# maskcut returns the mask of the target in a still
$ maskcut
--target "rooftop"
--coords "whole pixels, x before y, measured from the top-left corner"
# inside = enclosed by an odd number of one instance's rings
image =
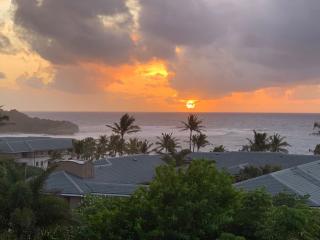
[[[307,163],[315,161],[320,160],[320,156],[308,155],[303,155],[287,154],[277,153],[255,152],[200,152],[195,153],[191,153],[189,156],[190,159],[204,159],[213,160],[216,162],[216,166],[220,169],[224,169],[233,174],[237,173],[243,168],[250,165],[255,166],[273,165],[277,165],[284,169]]]
[[[94,163],[94,177],[86,179],[78,177],[64,171],[55,172],[49,176],[45,187],[47,191],[58,191],[61,195],[76,196],[82,196],[86,194],[116,195],[119,196],[129,196],[138,188],[147,184],[155,177],[155,168],[165,163],[161,159],[159,155],[135,155],[133,156],[129,156],[99,160]]]
[[[59,150],[70,149],[73,147],[72,140],[71,138],[59,138],[39,137],[0,137],[0,153],[12,154],[16,153],[31,152],[38,151]]]
[[[246,190],[250,191],[259,188],[264,188],[272,194],[276,194],[284,191],[300,195],[301,196],[309,196],[309,205],[316,207],[320,207],[320,160],[305,164],[304,164],[287,169],[276,172],[263,176],[245,181],[235,184],[236,187]]]
[[[147,185],[155,177],[155,170],[158,166],[166,164],[161,159],[161,155],[134,155],[130,156],[126,156],[99,160],[94,162],[94,177],[86,179],[75,176],[65,171],[61,171],[51,174],[47,182],[46,187],[47,191],[58,191],[61,195],[78,196],[82,196],[89,193],[94,194],[129,196],[139,187]],[[214,160],[219,168],[227,169],[231,173],[237,171],[246,165],[254,165],[256,166],[268,164],[281,165],[283,169],[302,164],[313,162],[317,160],[320,161],[319,157],[308,155],[298,155],[263,153],[228,152],[226,153],[194,153],[189,156],[193,159],[198,159],[202,158]],[[253,185],[251,189],[266,182],[266,186],[267,190],[274,194],[280,192],[284,189],[291,192],[292,190],[269,175],[265,175],[258,179]],[[250,182],[247,187],[251,187]]]

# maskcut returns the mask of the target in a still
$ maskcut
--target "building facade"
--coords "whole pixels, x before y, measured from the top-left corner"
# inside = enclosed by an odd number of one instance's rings
[[[0,156],[4,156],[12,158],[19,163],[23,163],[27,165],[41,168],[46,169],[48,165],[48,161],[51,159],[54,152],[57,153],[64,158],[68,158],[73,149],[73,140],[70,138],[60,138],[38,137],[0,137]]]

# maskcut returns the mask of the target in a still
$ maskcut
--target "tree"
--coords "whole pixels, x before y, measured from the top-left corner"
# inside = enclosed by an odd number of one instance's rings
[[[200,149],[201,148],[205,147],[210,144],[208,140],[207,139],[207,135],[206,135],[202,133],[198,133],[200,134],[193,135],[192,138],[192,145],[193,145],[192,149],[193,153],[195,150],[195,148],[196,146],[198,153]]]
[[[153,150],[151,149],[153,145],[153,143],[151,143],[147,140],[145,139],[144,141],[140,141],[140,147],[139,145],[140,153],[144,154],[148,154],[152,152]]]
[[[123,151],[123,147],[125,143],[123,139],[118,135],[114,135],[114,134],[109,137],[109,142],[107,148],[109,156],[115,157],[119,152],[119,154]]]
[[[88,137],[83,140],[83,150],[82,159],[85,160],[92,160],[96,159],[97,155],[96,154],[97,147],[96,149],[96,141],[95,139],[91,137]]]
[[[140,127],[138,125],[134,125],[135,119],[134,117],[126,113],[120,119],[119,123],[115,123],[112,125],[105,125],[112,130],[115,134],[120,136],[120,142],[124,143],[124,138],[125,134],[129,134],[138,132],[140,131]],[[124,146],[121,146],[121,148],[119,154],[121,155],[123,154]]]
[[[190,132],[189,137],[189,149],[191,152],[192,148],[192,140],[193,132],[201,133],[204,127],[200,124],[202,124],[202,121],[198,119],[198,118],[196,115],[192,114],[191,113],[188,117],[186,122],[182,122],[183,126],[181,127],[182,131],[188,131]]]
[[[305,200],[307,199],[283,193],[272,196],[262,189],[247,192],[236,189],[232,184],[232,180],[229,175],[216,169],[214,163],[202,160],[193,160],[189,166],[177,168],[171,164],[158,167],[154,179],[147,188],[143,187],[137,190],[130,198],[108,198],[93,196],[86,197],[82,206],[77,211],[78,220],[79,224],[75,227],[76,240],[93,239],[91,240],[113,239],[150,240],[154,239],[161,240],[173,239],[177,240],[206,239],[233,240],[281,240],[285,239],[292,240],[307,240],[320,239],[320,210],[307,207]]]
[[[125,151],[128,155],[139,154],[140,152],[140,148],[139,150],[140,146],[139,147],[140,143],[140,142],[138,138],[130,138],[128,142],[127,142],[125,147]]]
[[[44,184],[48,176],[53,170],[53,168],[42,172],[38,175],[34,176],[30,179],[26,180],[24,173],[24,167],[15,163],[11,160],[0,160],[0,231],[1,232],[0,237],[5,236],[9,239],[39,239],[43,232],[53,227],[59,226],[68,223],[71,219],[70,212],[67,203],[63,200],[51,194],[44,194],[43,191]]]
[[[272,152],[277,152],[288,153],[288,150],[285,148],[292,146],[286,142],[285,139],[287,137],[283,137],[277,133],[275,134],[269,138],[269,150]]]
[[[84,144],[83,140],[73,140],[73,146],[74,152],[78,160],[79,159],[80,159],[84,152]]]
[[[254,138],[252,139],[247,139],[249,143],[248,145],[243,146],[243,150],[245,151],[247,150],[253,152],[264,152],[269,150],[269,141],[267,133],[260,133],[253,130],[254,136]]]
[[[108,137],[105,135],[103,135],[99,137],[96,144],[96,159],[98,159],[102,157],[103,158],[107,155],[108,151],[108,147],[109,141]]]
[[[186,160],[187,155],[191,153],[192,152],[188,149],[184,149],[179,152],[172,152],[168,154],[165,154],[162,158],[162,160],[169,164],[173,165],[174,166],[178,167],[182,166],[187,163],[187,158]]]
[[[223,145],[218,145],[220,146],[216,146],[209,152],[226,152],[226,147]]]
[[[91,239],[95,240],[106,239],[127,239],[138,240],[156,239],[160,240],[171,239],[179,239],[183,240],[192,239],[217,239],[223,231],[224,226],[232,221],[233,210],[239,201],[237,191],[233,188],[231,179],[227,174],[217,170],[213,164],[207,161],[193,161],[188,168],[183,168],[177,169],[169,165],[161,166],[157,169],[155,178],[148,188],[141,188],[129,198],[120,199],[110,198],[102,198],[90,197],[85,199],[83,207],[78,212],[83,226],[76,230],[81,238],[77,239]]]
[[[173,133],[167,134],[169,133],[162,133],[161,137],[157,137],[158,141],[156,142],[157,148],[156,147],[155,151],[161,153],[164,151],[164,153],[172,153],[176,152],[176,149],[180,147],[179,144],[178,140],[174,137],[173,136],[172,137]]]
[[[264,175],[281,170],[281,167],[276,165],[267,165],[269,164],[262,166],[258,167],[250,165],[245,167],[239,171],[239,172],[235,177],[236,182],[240,182],[263,175]]]

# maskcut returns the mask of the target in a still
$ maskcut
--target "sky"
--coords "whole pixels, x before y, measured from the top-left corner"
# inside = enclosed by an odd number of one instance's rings
[[[212,112],[320,112],[320,0],[136,0],[0,0],[0,104],[6,109],[17,109],[23,111],[135,111],[153,112],[184,111]]]

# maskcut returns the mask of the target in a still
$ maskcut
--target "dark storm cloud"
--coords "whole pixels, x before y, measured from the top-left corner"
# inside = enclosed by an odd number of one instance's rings
[[[129,57],[132,45],[128,31],[122,30],[130,27],[131,18],[124,1],[114,0],[45,0],[41,1],[33,0],[13,0],[16,8],[14,18],[16,24],[21,27],[21,34],[41,56],[50,61],[57,64],[72,63],[83,60],[89,60],[101,61],[113,64],[127,61]],[[117,15],[124,14],[127,18],[116,26],[122,29],[114,29],[106,28],[101,20],[100,16],[108,17]]]
[[[170,60],[176,74],[171,84],[176,88],[185,92],[197,91],[208,96],[215,96],[235,91],[248,91],[266,87],[280,86],[294,84],[315,84],[320,82],[320,29],[319,25],[320,19],[320,0],[258,0],[254,1],[246,0],[218,0],[214,1],[202,0],[181,0],[173,1],[141,0],[143,4],[141,18],[142,31],[146,39],[158,38],[161,45],[156,44],[151,47],[159,52],[169,52],[168,46],[177,45],[184,47],[185,51],[179,59]]]
[[[184,93],[197,91],[209,97],[226,94],[235,91],[248,91],[266,87],[300,84],[310,84],[319,83],[320,75],[320,0],[157,0],[139,0],[140,8],[139,27],[140,41],[135,45],[130,39],[130,29],[133,25],[133,19],[124,1],[116,0],[43,0],[41,4],[34,0],[15,0],[15,23],[22,28],[21,34],[41,56],[56,64],[75,63],[79,60],[101,61],[105,64],[129,63],[132,58],[147,60],[154,58],[165,59],[175,74],[171,82],[172,86]],[[102,83],[92,84],[94,73],[88,74],[80,67],[77,75],[76,65],[72,65],[72,74],[65,70],[58,70],[53,87],[70,91],[94,91]],[[119,14],[127,16],[115,29],[105,27],[98,16],[113,16]],[[178,56],[175,51],[177,45],[184,51]]]

